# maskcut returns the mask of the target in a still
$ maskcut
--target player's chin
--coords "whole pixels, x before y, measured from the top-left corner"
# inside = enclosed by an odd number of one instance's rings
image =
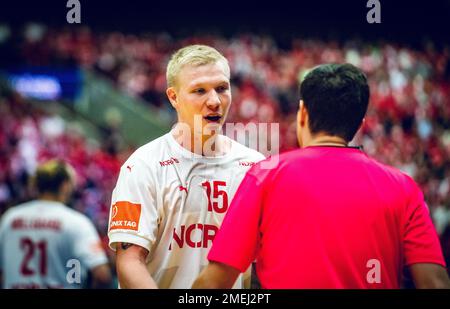
[[[222,130],[223,123],[221,122],[206,122],[203,127],[203,135],[207,136],[211,135],[220,134]]]

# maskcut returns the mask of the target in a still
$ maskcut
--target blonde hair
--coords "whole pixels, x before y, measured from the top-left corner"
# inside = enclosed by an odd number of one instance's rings
[[[219,62],[223,62],[229,77],[230,71],[228,61],[223,55],[214,48],[209,46],[203,45],[190,45],[176,51],[172,56],[167,66],[166,74],[167,84],[168,87],[172,87],[176,85],[176,79],[179,73],[184,66],[187,65],[199,66]]]
[[[33,187],[35,187],[40,194],[47,193],[58,194],[62,184],[66,181],[75,182],[75,171],[71,165],[61,160],[57,159],[53,159],[43,163],[39,165],[34,175],[30,180]]]

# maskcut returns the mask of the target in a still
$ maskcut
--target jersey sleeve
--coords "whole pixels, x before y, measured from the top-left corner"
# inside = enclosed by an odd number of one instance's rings
[[[122,242],[131,243],[145,248],[150,251],[156,239],[158,226],[158,213],[156,201],[155,182],[147,165],[140,160],[131,158],[122,166],[116,186],[113,192],[112,196],[108,234],[109,238],[109,245],[114,251],[116,248],[116,244]]]
[[[431,263],[441,265],[445,267],[445,263],[437,234],[431,219],[428,206],[426,204],[422,193],[414,182],[410,201],[406,209],[404,226],[403,245],[405,257],[405,264],[410,265],[418,263]]]
[[[213,245],[208,256],[208,260],[222,263],[240,270],[244,273],[251,263],[255,260],[259,244],[259,225],[263,200],[263,190],[256,177],[248,172],[237,191],[235,196],[225,217],[220,229],[213,242]]]
[[[73,236],[75,240],[74,247],[74,253],[76,257],[80,259],[80,262],[88,268],[92,269],[99,265],[106,264],[108,261],[106,255],[104,251],[98,234],[94,226],[90,220],[83,216],[76,226],[76,230]]]

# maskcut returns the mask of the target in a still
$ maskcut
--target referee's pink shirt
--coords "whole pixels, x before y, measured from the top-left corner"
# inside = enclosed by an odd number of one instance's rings
[[[261,163],[254,166],[247,174],[235,196],[207,258],[244,271],[257,258],[257,274],[263,288],[400,288],[403,266],[417,263],[433,263],[445,266],[440,244],[421,191],[412,179],[398,170],[375,161],[359,149],[353,148],[311,146],[280,155],[279,165],[272,170],[261,169]]]

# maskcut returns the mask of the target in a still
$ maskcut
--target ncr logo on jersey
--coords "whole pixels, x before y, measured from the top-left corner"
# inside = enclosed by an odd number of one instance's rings
[[[160,166],[165,166],[172,165],[176,163],[179,163],[179,160],[173,157],[172,157],[169,159],[164,161],[160,161]]]
[[[136,204],[125,201],[118,201],[113,205],[112,209],[110,226],[110,230],[132,230],[136,231],[138,230],[141,212],[141,204]]]

